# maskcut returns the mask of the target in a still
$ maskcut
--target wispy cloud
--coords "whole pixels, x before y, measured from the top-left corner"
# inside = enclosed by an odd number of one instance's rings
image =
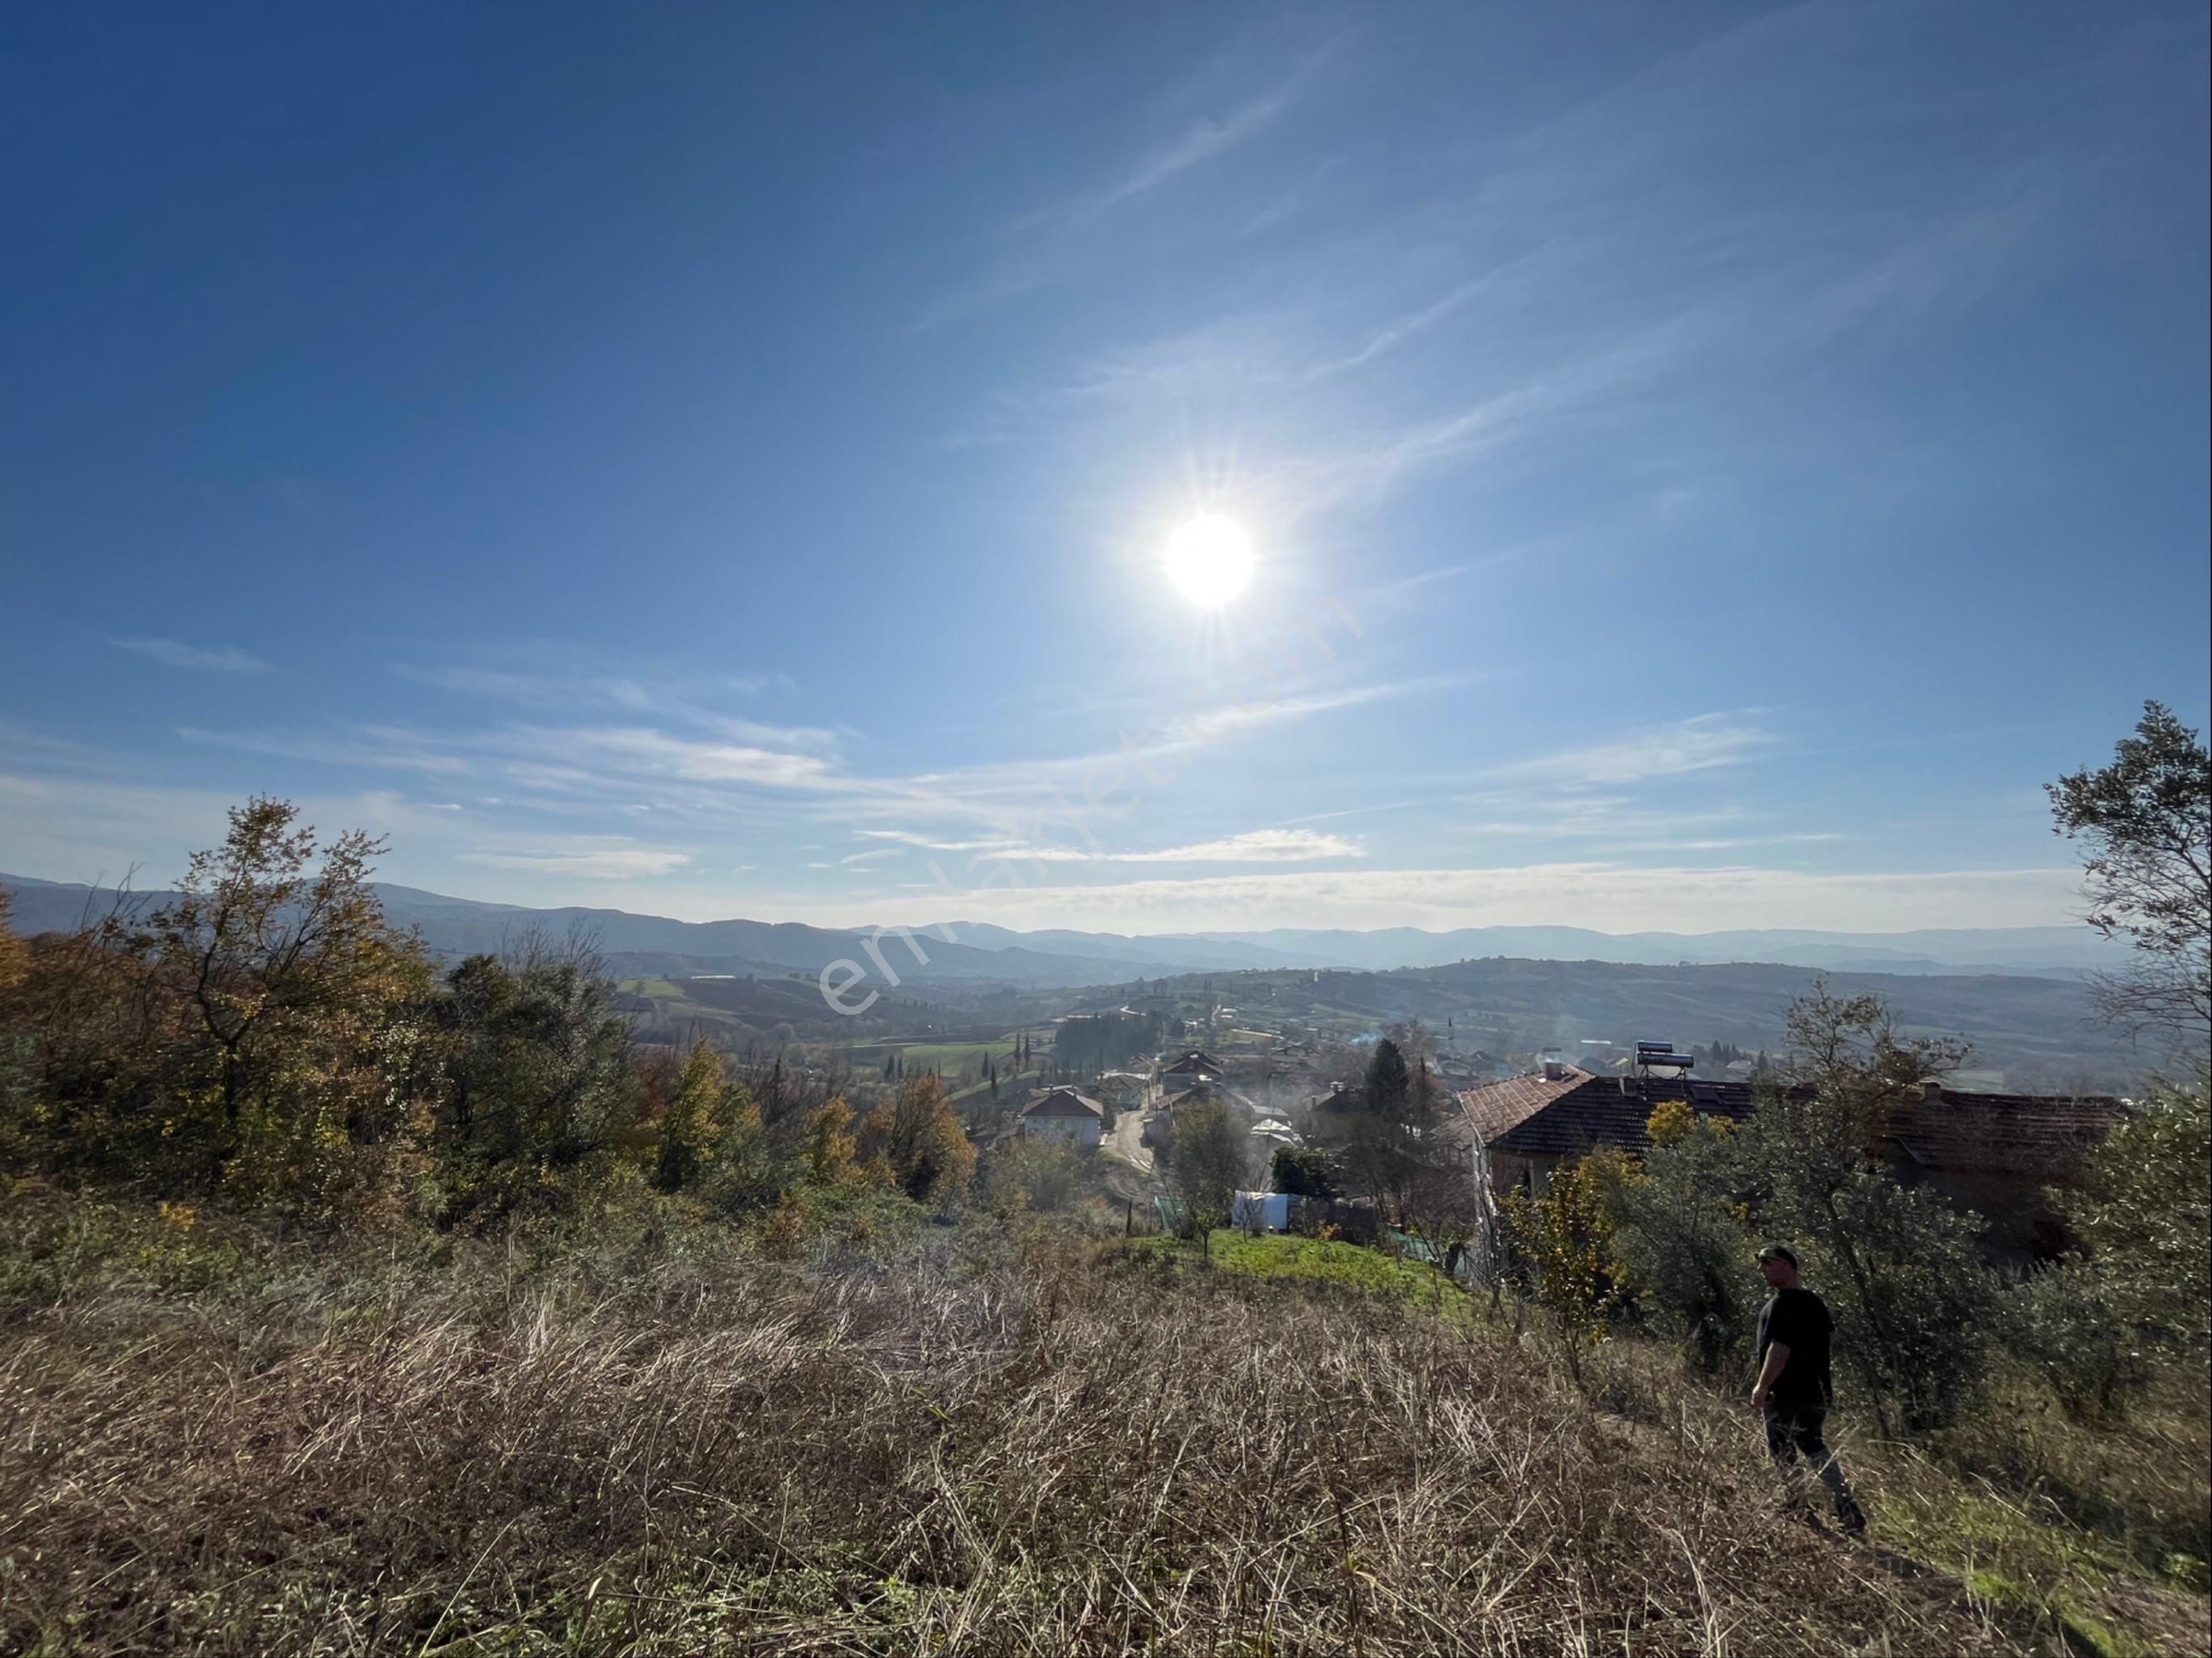
[[[1738,765],[1772,749],[1775,738],[1734,715],[1715,713],[1626,733],[1616,738],[1492,767],[1485,775],[1501,780],[1587,786],[1624,784]]]
[[[833,762],[820,756],[761,746],[756,744],[687,738],[647,726],[572,729],[557,733],[560,744],[617,760],[629,771],[702,781],[755,784],[780,789],[804,789],[841,786],[842,780]]]
[[[198,671],[236,673],[273,672],[273,665],[242,651],[229,647],[205,648],[162,638],[135,637],[113,639],[110,641],[118,647],[173,667]]]
[[[1104,860],[1126,863],[1256,863],[1307,862],[1366,857],[1366,850],[1358,843],[1341,836],[1304,830],[1276,829],[1250,831],[1218,839],[1152,851],[1108,854]]]
[[[660,877],[682,870],[691,862],[689,853],[669,849],[643,847],[611,838],[586,840],[550,848],[461,852],[455,854],[457,861],[491,867],[586,879],[619,880]]]
[[[784,673],[690,675],[650,681],[632,675],[599,671],[582,653],[548,646],[532,654],[568,659],[562,671],[460,665],[426,665],[402,662],[388,665],[394,677],[426,687],[538,710],[611,708],[635,713],[658,712],[744,722],[713,711],[706,705],[720,695],[755,697],[771,688],[791,690],[793,682]]]
[[[858,866],[872,865],[885,859],[905,855],[908,848],[902,846],[890,846],[853,853],[838,859],[839,865],[846,866]]]
[[[1156,189],[1197,167],[1220,155],[1267,129],[1294,100],[1306,76],[1303,73],[1223,116],[1200,118],[1169,142],[1152,150],[1125,173],[1101,190],[1073,199],[1037,217],[1046,222],[1080,224],[1097,218],[1112,209]]]
[[[1103,183],[1032,210],[1006,227],[993,264],[927,305],[914,326],[926,331],[1065,278],[1096,262],[1085,251],[1097,248],[1099,236],[1133,204],[1241,148],[1270,130],[1304,94],[1326,60],[1326,52],[1314,55],[1270,87],[1227,106],[1224,112],[1154,118],[1155,125],[1174,125],[1170,136],[1152,139],[1132,157],[1112,166]]]
[[[1308,862],[1367,857],[1362,844],[1341,836],[1295,829],[1267,829],[1161,848],[1123,850],[1014,839],[980,841],[940,841],[904,830],[856,830],[864,838],[896,841],[897,846],[851,855],[840,861],[850,865],[896,854],[908,847],[939,852],[974,853],[970,866],[992,864],[1255,864]]]
[[[447,774],[463,774],[473,769],[468,757],[438,749],[434,740],[427,741],[415,733],[387,727],[343,726],[319,733],[273,731],[216,731],[188,726],[179,729],[177,735],[185,741],[274,757],[374,768]]]

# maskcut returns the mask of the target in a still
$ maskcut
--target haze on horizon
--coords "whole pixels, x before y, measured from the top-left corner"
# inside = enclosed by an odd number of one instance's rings
[[[2201,730],[2208,710],[2208,24],[2203,7],[1689,5],[1553,17],[1238,7],[945,19],[892,10],[412,11],[365,32],[336,15],[224,9],[23,17],[0,78],[10,219],[0,640],[0,871],[54,880],[169,881],[251,792],[295,798],[317,824],[388,834],[382,879],[479,900],[838,925],[951,920],[1132,932],[1559,924],[1609,932],[2063,926],[2081,907],[2039,785],[2108,755],[2151,696]]]

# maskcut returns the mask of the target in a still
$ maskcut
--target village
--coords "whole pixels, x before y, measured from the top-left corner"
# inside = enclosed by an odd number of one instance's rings
[[[1663,1106],[1733,1125],[1749,1121],[1780,1078],[1758,1056],[1706,1060],[1664,1040],[1584,1041],[1573,1059],[1553,1051],[1518,1066],[1481,1050],[1451,1051],[1416,1024],[1377,1037],[1375,1045],[1409,1060],[1413,1111],[1395,1110],[1389,1156],[1372,1154],[1381,1114],[1365,1078],[1345,1074],[1366,1050],[1238,1029],[1231,1017],[1215,1021],[1225,1041],[1166,1048],[1152,1058],[1031,1090],[1011,1119],[977,1137],[1002,1145],[1009,1136],[1069,1146],[1154,1178],[1156,1213],[1170,1225],[1182,1215],[1172,1163],[1177,1123],[1217,1108],[1233,1127],[1237,1152],[1228,1221],[1248,1230],[1319,1230],[1411,1248],[1424,1259],[1440,1259],[1420,1233],[1457,1234],[1453,1268],[1479,1272],[1486,1254],[1480,1243],[1507,1192],[1541,1196],[1559,1169],[1602,1150],[1638,1159],[1651,1146],[1650,1123]],[[2075,1183],[2089,1155],[2129,1111],[2113,1095],[2022,1093],[1954,1085],[1958,1079],[1929,1076],[1885,1107],[1866,1153],[1901,1186],[1924,1187],[1988,1222],[1984,1254],[2014,1266],[2057,1260],[2072,1242],[2052,1202],[2053,1191]]]

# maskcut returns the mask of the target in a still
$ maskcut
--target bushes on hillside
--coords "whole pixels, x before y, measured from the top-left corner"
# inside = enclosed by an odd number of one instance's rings
[[[638,1078],[627,1023],[613,1006],[614,987],[581,940],[559,947],[529,940],[514,960],[473,956],[451,969],[425,1015],[435,1035],[426,1074],[415,1079],[434,1100],[430,1139],[440,1188],[434,1206],[440,1218],[453,1220],[555,1201],[564,1186],[605,1176],[612,1164],[644,1150]]]
[[[142,918],[123,905],[76,934],[37,940],[0,1013],[21,1052],[21,1078],[0,1143],[13,1163],[64,1178],[133,1181],[162,1194],[201,1194],[323,1218],[357,1212],[388,1198],[422,1124],[412,1081],[421,1071],[430,969],[416,942],[386,925],[368,875],[380,844],[356,832],[321,847],[287,804],[258,797],[233,811],[223,846],[193,855],[174,900]]]
[[[2075,1255],[2008,1286],[1981,1257],[1981,1218],[1893,1179],[1877,1158],[1887,1108],[1961,1056],[1955,1046],[1899,1038],[1877,999],[1833,998],[1821,987],[1791,1010],[1792,1058],[1747,1126],[1696,1118],[1684,1102],[1661,1105],[1646,1127],[1652,1144],[1639,1164],[1580,1164],[1570,1186],[1541,1199],[1508,1199],[1509,1237],[1540,1302],[1588,1306],[1610,1278],[1655,1328],[1683,1342],[1700,1369],[1718,1372],[1741,1356],[1761,1291],[1749,1263],[1759,1239],[1786,1240],[1836,1316],[1837,1379],[1866,1402],[1886,1432],[1924,1430],[1956,1422],[2000,1362],[2036,1372],[2070,1415],[2110,1418],[2153,1379],[2159,1361],[2180,1358],[2202,1373],[2211,1360],[2212,1139],[2204,1089],[2163,1085],[2093,1154],[2080,1187],[2051,1195],[2082,1244]],[[1595,1171],[1607,1226],[1601,1263],[1577,1246],[1592,1230],[1573,1224]]]
[[[893,1095],[877,1105],[862,1121],[857,1137],[856,1153],[865,1165],[878,1165],[910,1199],[942,1204],[956,1201],[965,1191],[975,1171],[975,1152],[947,1101],[941,1082],[934,1075],[908,1078]]]
[[[143,917],[125,903],[76,932],[22,942],[0,925],[0,1172],[331,1225],[407,1214],[442,1225],[479,1229],[536,1215],[608,1214],[641,1199],[646,1185],[729,1216],[769,1206],[797,1183],[842,1189],[870,1162],[906,1197],[941,1206],[960,1198],[975,1157],[934,1078],[912,1078],[868,1115],[858,1135],[835,1078],[775,1059],[741,1076],[703,1043],[684,1055],[639,1047],[589,941],[526,938],[505,955],[471,957],[440,974],[416,938],[387,924],[368,874],[380,844],[356,833],[322,845],[287,803],[257,798],[234,811],[223,846],[194,856],[175,900]]]
[[[2162,1082],[2090,1157],[2081,1190],[2053,1195],[2083,1246],[2101,1291],[2118,1314],[2168,1351],[2201,1367],[2212,1357],[2212,1081],[2201,1073],[2187,1086]]]
[[[1614,1254],[1623,1281],[1658,1330],[1685,1343],[1700,1369],[1712,1374],[1741,1354],[1755,1315],[1757,1281],[1746,1268],[1751,1252],[1739,1193],[1742,1186],[1738,1145],[1728,1118],[1696,1119],[1682,1102],[1667,1102],[1656,1109],[1647,1127],[1654,1145],[1640,1167],[1628,1166],[1605,1192]]]

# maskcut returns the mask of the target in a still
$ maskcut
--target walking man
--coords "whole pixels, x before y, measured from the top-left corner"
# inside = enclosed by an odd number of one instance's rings
[[[1763,1412],[1770,1455],[1786,1476],[1793,1476],[1801,1455],[1832,1493],[1839,1525],[1850,1534],[1863,1533],[1866,1522],[1837,1460],[1823,1438],[1822,1428],[1832,1398],[1830,1356],[1833,1320],[1820,1297],[1801,1286],[1797,1260],[1790,1248],[1778,1243],[1764,1248],[1757,1259],[1772,1294],[1759,1313],[1757,1328],[1759,1372],[1751,1402]]]

